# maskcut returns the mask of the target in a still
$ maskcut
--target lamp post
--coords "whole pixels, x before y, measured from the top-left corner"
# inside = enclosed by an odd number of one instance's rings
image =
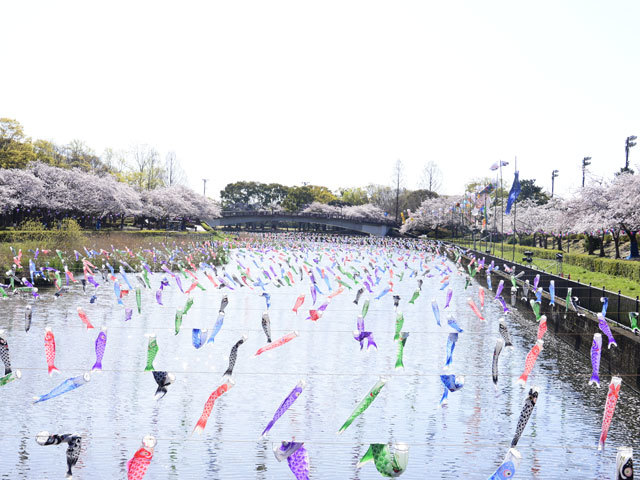
[[[202,179],[203,181],[203,196],[206,197],[206,182],[209,180],[204,178]]]
[[[624,171],[628,171],[629,169],[629,152],[630,148],[636,145],[635,140],[637,140],[637,136],[633,135],[626,138],[625,147],[625,166]]]
[[[553,199],[554,191],[554,182],[556,177],[558,176],[559,172],[557,169],[552,171],[552,191],[551,196]]]
[[[582,161],[582,188],[584,188],[585,179],[585,175],[586,167],[590,165],[591,163],[591,157],[584,157]]]

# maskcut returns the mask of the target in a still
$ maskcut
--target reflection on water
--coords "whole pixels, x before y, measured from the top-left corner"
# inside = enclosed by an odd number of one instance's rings
[[[25,334],[23,311],[30,298],[11,298],[1,304],[14,368],[22,369],[23,378],[0,388],[1,448],[0,479],[62,478],[66,467],[64,447],[40,447],[34,440],[38,430],[82,435],[83,448],[74,479],[125,478],[126,463],[147,433],[159,439],[147,475],[151,479],[205,478],[220,479],[293,479],[285,462],[276,462],[271,443],[293,438],[307,443],[313,479],[380,479],[372,463],[355,469],[370,444],[399,440],[410,445],[409,464],[403,478],[487,478],[501,462],[509,445],[527,391],[513,384],[523,370],[525,356],[535,341],[537,326],[517,312],[507,320],[515,345],[500,356],[499,394],[491,382],[491,362],[501,308],[487,299],[484,322],[479,321],[466,304],[467,297],[478,295],[475,283],[464,292],[464,277],[451,276],[454,295],[449,309],[463,329],[454,351],[452,373],[466,376],[464,389],[450,393],[448,407],[437,408],[442,391],[439,375],[444,364],[448,329],[437,327],[431,311],[431,298],[437,298],[442,310],[445,295],[438,277],[425,278],[422,294],[413,306],[407,303],[416,287],[416,279],[406,275],[394,284],[405,316],[404,331],[410,332],[404,351],[405,370],[394,370],[397,348],[393,338],[395,319],[391,294],[372,302],[365,326],[373,332],[379,350],[362,351],[352,335],[361,306],[353,305],[354,290],[335,297],[319,322],[306,321],[310,298],[297,315],[290,311],[299,293],[308,291],[308,280],[291,288],[270,288],[272,337],[278,338],[296,328],[301,335],[286,345],[253,359],[249,357],[266,342],[260,318],[266,304],[258,289],[243,288],[230,292],[224,325],[214,342],[197,351],[191,344],[191,328],[213,328],[222,291],[211,288],[193,291],[194,305],[185,317],[180,335],[173,335],[175,309],[184,306],[185,296],[173,286],[163,292],[164,307],[156,304],[153,290],[143,292],[143,313],[138,316],[132,294],[124,302],[135,310],[133,319],[125,324],[123,307],[115,307],[109,285],[99,291],[95,305],[78,288],[54,301],[48,291],[33,309],[33,327]],[[640,401],[635,392],[623,386],[604,454],[596,451],[609,376],[602,373],[602,388],[587,387],[591,364],[548,331],[543,350],[526,386],[540,385],[541,395],[517,448],[524,457],[516,478],[612,478],[617,446],[633,446],[640,433]],[[94,343],[101,324],[109,326],[103,372],[94,373],[89,384],[55,399],[33,406],[30,398],[49,391],[64,379],[87,371],[95,362]],[[210,393],[221,384],[231,347],[244,332],[249,338],[239,349],[234,375],[237,385],[217,400],[203,435],[191,434]],[[145,372],[147,342],[144,333],[156,331],[159,351],[154,364],[157,369],[172,371],[177,377],[162,400],[154,401],[156,385],[150,372]],[[371,407],[340,436],[336,431],[382,374],[391,378]],[[274,426],[267,440],[260,440],[260,434],[286,395],[301,378],[308,381],[302,395]],[[57,349],[56,364],[63,374],[52,378],[47,375],[43,340],[45,326],[53,328]],[[86,331],[75,313],[80,304],[97,329]],[[157,286],[161,276],[151,277]]]

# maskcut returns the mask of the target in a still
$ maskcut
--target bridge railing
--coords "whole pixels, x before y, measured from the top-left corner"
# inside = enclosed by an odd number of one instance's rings
[[[334,214],[325,214],[310,212],[299,212],[273,211],[259,210],[253,211],[249,210],[245,211],[238,211],[226,210],[222,212],[222,217],[231,217],[254,216],[272,217],[281,216],[305,218],[311,218],[334,219],[381,225],[397,226],[396,222],[392,220],[383,219],[361,218],[357,218],[344,215]]]

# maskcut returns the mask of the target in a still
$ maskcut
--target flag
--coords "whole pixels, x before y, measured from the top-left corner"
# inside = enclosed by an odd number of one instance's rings
[[[510,190],[505,211],[505,214],[509,214],[511,210],[512,205],[514,204],[518,197],[520,193],[521,189],[519,179],[519,173],[517,170],[514,175],[514,181]]]
[[[501,166],[506,166],[510,163],[506,161],[499,161],[501,162],[496,162],[490,166],[490,170],[494,171],[498,169]]]

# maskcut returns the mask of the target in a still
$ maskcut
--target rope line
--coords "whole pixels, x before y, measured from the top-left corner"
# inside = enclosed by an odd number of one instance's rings
[[[264,372],[243,372],[239,371],[233,373],[233,376],[240,375],[270,375],[268,376],[282,375],[306,377],[312,376],[331,377],[336,377],[353,376],[354,372],[337,373],[335,372],[284,372],[280,371],[274,372],[270,371]],[[394,373],[393,371],[387,372],[372,372],[366,371],[357,373],[361,376],[392,377],[439,377],[454,371],[452,370],[439,373]],[[223,374],[225,370],[183,370],[175,369],[176,373],[185,374]],[[138,369],[110,369],[105,368],[95,372],[122,373],[141,373],[145,374],[151,372]],[[454,373],[458,376],[471,377],[492,377],[492,372],[487,373]],[[47,367],[15,367],[11,370],[47,371]],[[60,371],[70,371],[85,372],[89,370],[77,367],[70,367],[68,368],[59,368]],[[589,373],[577,374],[563,374],[562,377],[572,377],[581,378],[589,375]],[[519,378],[521,374],[500,373],[499,377],[503,378],[506,377]],[[623,374],[614,373],[610,375],[621,377],[637,377],[638,375],[633,373]],[[530,377],[534,378],[537,374],[531,374]]]
[[[510,442],[480,443],[473,442],[463,443],[427,442],[415,442],[407,444],[411,447],[480,447],[484,448],[495,447],[510,448]],[[546,444],[540,445],[536,444],[535,446],[529,446],[535,450],[554,448],[564,450],[578,448],[598,451],[598,445],[576,444],[565,445],[551,444]],[[304,441],[305,445],[346,446],[368,446],[372,443],[362,442],[355,442],[319,440],[311,440],[309,441]],[[198,437],[190,435],[183,437],[155,437],[157,441],[170,442],[191,442],[202,443],[211,441],[205,435]],[[280,443],[280,440],[258,439],[254,440],[244,439],[220,439],[216,437],[215,443],[245,444]],[[83,439],[103,440],[107,440],[111,442],[115,440],[133,440],[140,441],[143,436],[125,436],[119,435],[115,436],[81,435]],[[16,435],[1,433],[0,438],[10,438],[27,439],[32,437],[25,435]]]
[[[175,331],[175,326],[154,326],[152,325],[144,327],[134,326],[115,326],[109,325],[107,330],[140,330],[148,332],[159,330],[166,330]],[[356,331],[355,327],[350,330],[331,330],[323,329],[319,332],[319,330],[301,329],[294,327],[287,329],[272,329],[272,332],[290,332],[294,330],[300,333],[338,333],[352,334]],[[435,334],[446,335],[457,332],[453,330],[449,331],[442,330],[422,331],[409,330],[410,335],[431,335]],[[265,334],[263,329],[247,328],[223,327],[225,331],[241,332],[246,333],[258,333]],[[557,336],[569,337],[584,336],[591,336],[591,333],[579,333],[559,332],[555,333],[548,329],[548,333]],[[54,328],[54,333],[61,330],[74,329],[79,329],[86,330],[86,325],[59,325]],[[459,335],[468,336],[486,336],[492,332],[472,331],[465,330]],[[374,330],[375,335],[390,335],[395,333],[395,330]],[[531,331],[537,330],[537,324],[532,324]],[[99,332],[99,326],[93,329]],[[521,323],[525,329],[528,325]],[[197,327],[188,327],[192,329]],[[496,339],[498,334],[496,331]],[[211,331],[211,328],[206,329]]]

